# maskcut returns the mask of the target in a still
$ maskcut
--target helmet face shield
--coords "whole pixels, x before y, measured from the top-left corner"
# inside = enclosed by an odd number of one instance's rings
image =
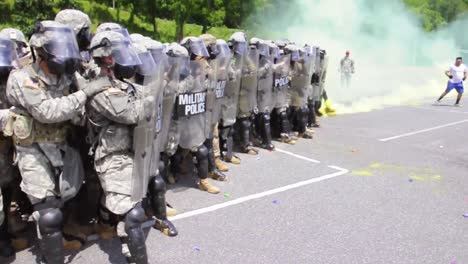
[[[268,57],[270,56],[270,50],[268,45],[264,43],[259,43],[257,49],[258,47],[259,54],[263,56]]]
[[[132,47],[130,43],[131,42],[125,41],[123,42],[116,42],[112,43],[112,50],[111,54],[115,62],[123,66],[134,66],[139,65],[141,64],[141,60],[139,59],[138,55]]]
[[[279,58],[280,54],[280,50],[279,47],[275,46],[276,47],[270,47],[270,54],[272,58]]]
[[[8,39],[0,38],[0,67],[9,67],[13,66],[13,62],[17,59],[17,55],[14,42]]]
[[[291,52],[291,61],[299,61],[300,57],[299,51],[298,50],[294,50],[292,51]]]
[[[141,62],[142,63],[138,65],[136,69],[136,72],[142,75],[146,76],[150,76],[155,74],[156,72],[156,64],[154,59],[149,51],[141,53],[139,53],[138,56]]]
[[[201,40],[199,41],[194,41],[190,43],[190,52],[198,56],[203,57],[209,57],[209,54],[207,49],[203,42]]]
[[[245,42],[237,42],[236,44],[235,42],[234,48],[234,52],[237,54],[242,55],[246,55],[247,51],[247,43]]]
[[[47,53],[55,57],[65,59],[65,58],[76,59],[81,59],[78,46],[74,32],[71,28],[65,28],[67,27],[59,28],[53,27],[49,27],[44,29],[45,30],[42,34],[45,39],[44,43],[42,47]]]

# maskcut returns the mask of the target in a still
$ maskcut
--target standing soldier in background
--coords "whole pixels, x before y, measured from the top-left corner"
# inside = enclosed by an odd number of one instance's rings
[[[340,64],[341,80],[341,87],[342,89],[346,89],[350,88],[352,75],[355,73],[355,65],[354,60],[350,58],[350,51],[346,51],[345,56],[345,57],[341,59]]]
[[[34,208],[33,217],[37,225],[40,246],[44,259],[48,263],[64,263],[62,226],[63,220],[61,209],[64,203],[75,196],[83,182],[83,170],[79,153],[68,145],[67,139],[69,124],[82,110],[87,99],[103,89],[102,88],[89,86],[72,94],[69,90],[73,83],[68,77],[78,69],[80,57],[77,43],[72,29],[54,21],[37,22],[29,44],[33,49],[33,54],[34,63],[11,73],[7,86],[7,94],[9,101],[16,109],[10,112],[9,124],[4,132],[13,137],[19,169],[22,177],[21,188],[28,196]]]

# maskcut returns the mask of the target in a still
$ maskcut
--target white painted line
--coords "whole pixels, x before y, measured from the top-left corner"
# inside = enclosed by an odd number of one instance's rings
[[[436,108],[441,106],[435,106],[435,108],[425,107],[415,106],[411,106],[407,105],[406,107],[414,108],[424,110],[430,110],[440,112],[456,113],[461,114],[468,114],[468,112],[462,111],[451,110],[443,109],[438,109]]]
[[[395,136],[387,138],[379,139],[379,141],[384,142],[385,142],[397,139],[414,135],[428,132],[444,128],[457,125],[468,122],[468,119],[464,119],[464,120],[459,121],[442,125],[434,127],[416,131]]]
[[[349,171],[345,169],[334,166],[327,166],[338,170],[338,172],[299,182],[281,187],[259,193],[242,197],[234,200],[211,206],[188,212],[169,218],[169,220],[173,221],[187,218],[211,212],[228,207],[239,204],[256,199],[283,192],[322,181],[334,178],[348,173]]]
[[[289,155],[297,158],[300,159],[314,163],[318,163],[317,164],[321,163],[320,161],[312,159],[296,154],[295,154],[291,152],[276,148],[275,147],[275,151]]]

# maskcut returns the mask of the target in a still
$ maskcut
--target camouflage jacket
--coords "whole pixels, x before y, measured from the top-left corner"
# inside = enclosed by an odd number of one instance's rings
[[[140,97],[142,93],[140,86],[123,82],[118,80],[109,81],[109,88],[93,97],[87,105],[87,113],[89,120],[95,131],[95,135],[94,144],[96,145],[95,162],[111,154],[118,153],[132,153],[132,142],[133,128],[137,125],[142,103]],[[108,77],[99,77],[103,79]]]

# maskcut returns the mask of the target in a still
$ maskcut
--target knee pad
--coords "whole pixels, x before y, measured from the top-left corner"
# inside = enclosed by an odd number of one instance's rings
[[[39,211],[39,215],[40,213],[38,224],[41,234],[52,234],[61,230],[63,222],[63,215],[60,209],[54,208],[50,209],[46,209]]]
[[[157,175],[150,180],[150,186],[149,184],[150,192],[151,193],[166,192],[167,188],[166,189],[166,184],[162,177],[159,175]]]
[[[145,220],[145,212],[141,205],[141,203],[138,203],[135,207],[126,214],[125,219],[125,229],[129,229],[141,226],[141,225]]]
[[[206,146],[202,145],[203,146],[198,147],[197,152],[195,154],[198,161],[202,160],[207,159],[208,155],[208,148],[207,150]]]
[[[250,128],[251,123],[249,118],[244,118],[242,119],[241,120],[241,126],[244,128],[242,129],[246,129]]]

